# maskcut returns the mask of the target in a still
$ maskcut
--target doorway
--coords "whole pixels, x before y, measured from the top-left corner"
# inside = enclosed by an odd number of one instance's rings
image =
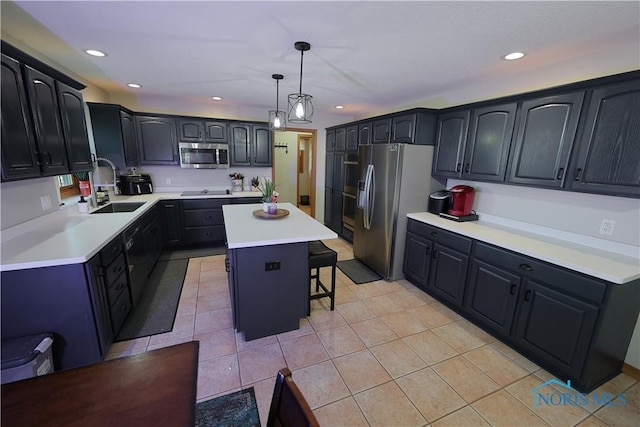
[[[305,212],[315,218],[316,194],[316,178],[317,134],[316,129],[308,129],[289,128],[284,132],[273,132],[274,149],[273,180],[280,195],[278,200],[291,203]]]

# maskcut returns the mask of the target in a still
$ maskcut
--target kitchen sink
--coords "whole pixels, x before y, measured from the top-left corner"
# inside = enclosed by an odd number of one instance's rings
[[[101,213],[114,213],[133,212],[146,203],[147,202],[113,202],[101,208],[100,208],[93,212],[91,212],[92,214]]]

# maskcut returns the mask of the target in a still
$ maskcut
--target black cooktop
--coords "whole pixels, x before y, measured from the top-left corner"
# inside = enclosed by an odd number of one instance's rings
[[[181,193],[181,196],[191,196],[212,195],[224,195],[231,194],[231,193],[228,189],[224,190],[210,190],[204,189],[206,190],[194,191],[185,191]]]

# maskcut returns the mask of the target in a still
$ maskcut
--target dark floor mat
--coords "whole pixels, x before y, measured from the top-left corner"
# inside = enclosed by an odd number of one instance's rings
[[[253,386],[247,389],[235,392],[199,403],[196,406],[195,427],[211,427],[215,426],[224,427],[260,427],[260,420]]]
[[[363,264],[359,261],[354,259],[350,259],[352,260],[338,261],[336,266],[356,284],[362,284],[382,279],[381,276],[376,273]]]
[[[217,246],[215,247],[183,248],[169,249],[165,249],[159,257],[159,261],[167,261],[172,260],[193,258],[211,256],[226,254],[226,250],[224,246]]]

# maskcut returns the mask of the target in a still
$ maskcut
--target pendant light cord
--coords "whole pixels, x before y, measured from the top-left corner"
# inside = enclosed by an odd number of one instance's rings
[[[303,66],[303,62],[304,50],[301,50],[301,58],[300,75],[300,84],[299,93],[302,94],[302,78]]]

